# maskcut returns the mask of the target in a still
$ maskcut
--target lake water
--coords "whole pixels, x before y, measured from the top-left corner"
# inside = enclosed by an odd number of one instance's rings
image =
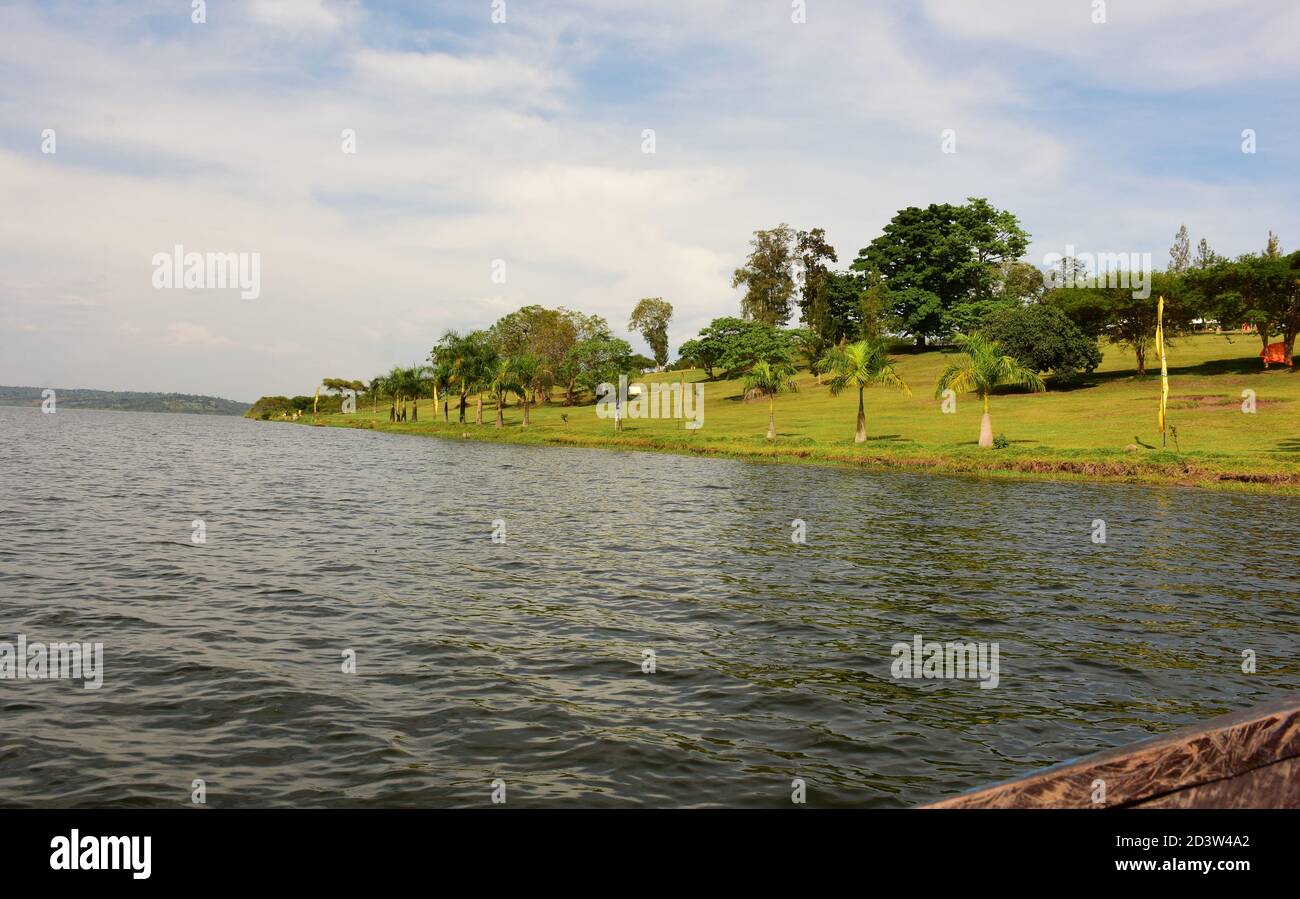
[[[789,806],[792,779],[804,779],[809,806],[900,806],[924,802],[1300,690],[1300,502],[1186,490],[917,476],[635,453],[493,445],[212,417],[0,408],[0,640],[103,642],[104,674],[98,691],[71,680],[0,680],[0,806],[188,806],[194,779],[205,780],[209,806],[486,806],[499,778],[510,805]],[[999,682],[893,679],[891,646],[915,638],[999,643]],[[792,519],[806,522],[807,543],[792,543]],[[1243,650],[1255,652],[1257,673],[1242,673]],[[1092,542],[1094,519],[1106,521],[1106,543]],[[193,543],[194,520],[203,520],[206,543]],[[355,652],[356,673],[342,672],[346,651]]]

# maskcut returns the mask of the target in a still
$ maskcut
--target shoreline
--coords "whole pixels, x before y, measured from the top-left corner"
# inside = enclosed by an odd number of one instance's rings
[[[938,451],[932,450],[892,451],[787,439],[685,437],[677,439],[631,434],[556,433],[556,428],[536,425],[525,431],[515,421],[498,430],[493,423],[392,422],[357,415],[323,414],[317,422],[306,416],[298,422],[266,422],[356,429],[448,440],[471,440],[507,444],[653,452],[683,456],[704,456],[774,464],[803,464],[877,471],[896,471],[945,476],[970,476],[1015,480],[1181,487],[1257,495],[1300,496],[1300,471],[1279,466],[1278,470],[1236,465],[1230,456],[1221,459],[1195,452],[1183,453],[1161,450],[1142,450],[1142,454],[1159,458],[1136,462],[1130,454],[1082,450],[1055,454],[1013,449]]]

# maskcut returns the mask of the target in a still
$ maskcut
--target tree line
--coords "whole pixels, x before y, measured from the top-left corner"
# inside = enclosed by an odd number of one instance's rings
[[[498,427],[503,424],[502,409],[512,397],[522,407],[525,427],[532,407],[550,401],[558,388],[565,406],[620,376],[655,368],[700,368],[708,378],[746,378],[746,392],[770,397],[791,386],[796,362],[805,364],[820,384],[829,374],[832,391],[895,381],[889,357],[903,340],[921,349],[935,342],[957,342],[965,359],[939,389],[974,390],[984,401],[997,383],[1045,390],[1044,374],[1062,383],[1094,370],[1102,362],[1101,343],[1121,345],[1133,354],[1138,373],[1144,375],[1156,328],[1156,294],[1165,297],[1165,333],[1168,338],[1205,326],[1254,329],[1266,348],[1274,335],[1280,336],[1288,364],[1300,325],[1300,252],[1286,255],[1272,231],[1263,250],[1229,259],[1216,254],[1202,237],[1194,255],[1186,226],[1177,231],[1166,270],[1148,273],[1150,297],[1067,256],[1047,271],[1023,260],[1030,238],[1015,215],[974,196],[965,203],[903,208],[843,269],[824,229],[796,230],[785,224],[754,232],[748,256],[732,275],[732,287],[741,290],[739,314],[719,317],[682,344],[671,367],[667,330],[673,307],[660,296],[641,299],[630,314],[627,330],[641,333],[654,357],[637,356],[604,318],[561,307],[524,306],[482,330],[444,332],[424,362],[374,376],[368,384],[327,378],[327,391],[365,388],[373,410],[386,399],[391,421],[418,421],[420,398],[430,397],[445,421],[466,422],[471,403],[481,425],[485,395],[495,401]],[[797,311],[800,324],[788,326]]]

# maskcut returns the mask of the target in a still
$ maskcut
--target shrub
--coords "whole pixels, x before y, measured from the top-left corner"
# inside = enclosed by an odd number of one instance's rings
[[[985,336],[1000,343],[1005,352],[1036,372],[1050,372],[1060,381],[1072,380],[1080,372],[1092,372],[1101,363],[1102,355],[1096,339],[1088,336],[1058,308],[1037,303],[1026,306],[997,308],[988,314],[981,328]]]

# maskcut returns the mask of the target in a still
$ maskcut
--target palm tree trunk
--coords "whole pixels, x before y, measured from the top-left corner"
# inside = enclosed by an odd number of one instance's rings
[[[979,446],[983,448],[991,448],[993,445],[993,439],[989,409],[989,401],[987,393],[983,398],[983,413],[981,421],[979,441]]]
[[[522,426],[526,428],[530,423],[529,411],[530,409],[530,404],[525,400],[523,407],[523,421]]]
[[[467,401],[467,394],[461,393],[459,399],[459,423],[463,425],[466,421]]]
[[[504,426],[503,409],[505,401],[505,395],[502,393],[498,393],[496,407],[496,422],[495,427],[499,429]]]
[[[476,424],[481,425],[483,422],[483,404],[482,395],[480,392],[476,398],[477,402],[476,413]]]
[[[448,398],[444,395],[443,399],[444,421],[445,423],[449,423],[449,403]]]
[[[412,422],[418,422],[418,394],[413,399],[413,403]]]
[[[866,442],[866,425],[864,401],[864,388],[859,387],[859,402],[856,423],[855,443],[859,444]]]
[[[774,394],[769,394],[769,419],[766,439],[773,440],[775,436],[774,409]]]

